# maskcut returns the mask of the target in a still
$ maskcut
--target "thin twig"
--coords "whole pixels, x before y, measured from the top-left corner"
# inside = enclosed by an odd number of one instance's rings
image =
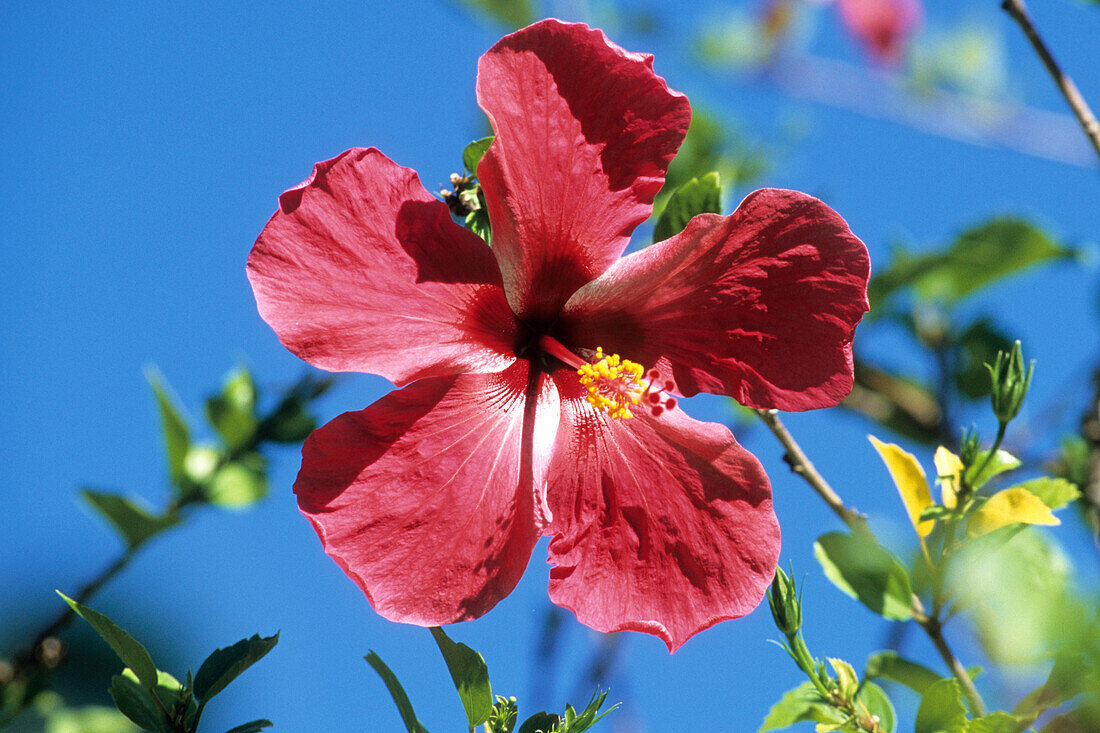
[[[793,472],[802,477],[849,528],[855,531],[869,533],[865,517],[856,511],[845,506],[841,498],[821,475],[788,431],[775,410],[754,410],[781,443],[786,451],[784,458]]]
[[[849,528],[874,538],[864,516],[846,506],[841,498],[815,468],[783,423],[775,410],[755,410],[786,450],[784,458],[793,472],[803,478]],[[921,626],[932,641],[943,660],[961,686],[970,703],[972,713],[979,717],[985,714],[985,706],[968,672],[951,650],[942,633],[942,622],[938,617],[928,614],[918,596],[914,593],[911,598],[911,609],[914,620]]]
[[[1100,157],[1100,124],[1070,77],[1063,72],[1032,22],[1023,0],[1003,0],[1001,6],[1019,25],[1057,85],[1076,117],[1096,152]]]

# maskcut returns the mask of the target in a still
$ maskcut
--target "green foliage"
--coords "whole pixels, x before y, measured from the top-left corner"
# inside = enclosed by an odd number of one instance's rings
[[[525,720],[516,733],[556,733],[557,727],[561,720],[558,715],[542,711],[531,716]]]
[[[243,455],[239,460],[222,465],[214,474],[203,489],[204,498],[210,503],[220,507],[233,509],[246,508],[266,496],[268,488],[265,461],[260,454],[253,452]]]
[[[834,532],[820,536],[814,545],[814,552],[826,575],[836,586],[849,595],[859,600],[872,611],[890,620],[907,620],[911,618],[911,583],[907,572],[898,560],[867,535]]]
[[[1025,489],[1035,495],[1051,510],[1057,510],[1078,499],[1082,494],[1075,485],[1064,479],[1045,477],[1041,477],[1021,483],[1019,487]]]
[[[397,707],[400,715],[408,733],[428,733],[426,729],[417,718],[407,694],[394,674],[374,651],[370,651],[365,659],[382,679]]]
[[[204,662],[193,682],[191,672],[187,673],[187,683],[182,685],[168,673],[158,670],[146,649],[129,634],[120,628],[108,617],[59,593],[75,612],[84,618],[111,647],[127,666],[121,674],[113,677],[109,692],[119,711],[142,729],[156,733],[194,733],[206,703],[246,669],[269,652],[277,642],[278,634],[265,638],[256,635],[214,652]],[[233,729],[241,733],[258,730],[272,724],[265,720],[258,720]]]
[[[1056,243],[1049,235],[1030,222],[1019,218],[1003,217],[992,220],[963,232],[947,249],[915,256],[898,249],[890,266],[872,277],[868,290],[873,309],[882,305],[889,296],[905,288],[911,288],[921,299],[949,303],[954,303],[999,280],[1022,272],[1041,263],[1076,256],[1073,251]]]
[[[269,720],[265,719],[259,719],[236,726],[225,733],[258,733],[265,728],[275,725]]]
[[[161,419],[169,473],[173,485],[178,485],[184,476],[184,461],[190,446],[190,431],[175,400],[171,397],[162,376],[155,368],[147,368],[146,377],[153,389]]]
[[[771,708],[758,733],[786,728],[799,722],[810,721],[825,724],[840,724],[846,720],[846,716],[827,702],[811,682],[808,681],[789,691]]]
[[[518,718],[518,708],[515,696],[507,698],[498,695],[492,711],[485,723],[485,733],[511,733],[515,726]]]
[[[1000,474],[1017,468],[1021,465],[1019,459],[1004,450],[999,449],[991,455],[989,451],[982,451],[977,455],[972,463],[968,464],[965,473],[965,481],[972,490],[977,490],[994,477]]]
[[[864,677],[869,680],[876,679],[886,679],[904,685],[921,695],[925,694],[929,687],[940,679],[939,675],[922,665],[904,658],[894,650],[888,650],[873,654],[868,658]]]
[[[139,728],[118,711],[113,708],[93,705],[76,708],[62,708],[51,711],[47,714],[43,733],[138,733]]]
[[[653,241],[657,242],[665,240],[682,231],[691,219],[702,213],[721,213],[721,186],[718,172],[710,172],[698,178],[692,178],[673,191],[658,219],[654,229]]]
[[[452,641],[440,627],[431,627],[430,630],[443,656],[463,706],[471,730],[485,721],[493,711],[494,702],[486,663],[481,655],[466,645]]]
[[[980,399],[990,393],[990,379],[986,365],[995,361],[998,352],[1009,351],[1012,347],[1011,341],[994,324],[990,318],[979,318],[957,337],[957,364],[952,373],[952,378],[957,389],[965,396],[971,399]]]
[[[128,633],[119,627],[106,615],[87,607],[57,591],[74,612],[86,620],[99,635],[109,644],[126,666],[133,670],[138,680],[145,689],[155,688],[158,683],[158,672],[148,651]]]
[[[922,697],[916,716],[914,733],[966,733],[967,725],[966,710],[962,702],[959,684],[953,679],[941,679],[929,687]]]
[[[462,159],[466,170],[469,174],[476,175],[478,164],[494,140],[494,136],[491,135],[469,143],[464,149],[462,153]]]
[[[222,438],[230,451],[242,449],[253,441],[259,424],[256,413],[258,395],[251,374],[242,366],[232,372],[228,377],[221,393],[206,399],[205,409],[208,420]]]
[[[129,676],[117,675],[112,678],[109,693],[119,711],[142,729],[156,733],[171,733],[171,729],[166,721],[162,712],[146,690]]]
[[[862,712],[861,705],[872,716],[878,719],[879,724],[886,733],[894,733],[896,726],[896,711],[885,691],[873,682],[865,681],[860,688],[855,698],[857,712]]]
[[[133,550],[155,535],[179,523],[180,517],[174,514],[155,515],[142,505],[138,498],[133,499],[85,488],[80,494],[92,508],[109,522],[124,540],[129,548]]]
[[[459,3],[481,13],[511,29],[519,29],[532,23],[536,19],[534,6],[531,0],[458,0]]]
[[[202,702],[206,702],[221,691],[238,676],[273,649],[278,642],[279,633],[269,637],[261,637],[257,634],[237,642],[231,646],[215,650],[201,665],[194,678],[193,688],[195,697]]]

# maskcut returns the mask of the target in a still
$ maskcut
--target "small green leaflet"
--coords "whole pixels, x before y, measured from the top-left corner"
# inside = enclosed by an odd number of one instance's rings
[[[655,225],[653,237],[654,242],[662,241],[682,231],[694,216],[703,213],[721,213],[721,186],[718,172],[710,172],[700,178],[692,178],[675,190],[666,204]]]
[[[207,657],[200,667],[194,678],[193,688],[195,697],[204,703],[220,692],[231,682],[249,667],[268,653],[278,643],[279,632],[269,637],[261,637],[257,634],[237,642],[231,646],[217,649]]]
[[[420,723],[415,714],[408,696],[394,674],[375,652],[370,651],[365,659],[382,679],[397,707],[400,715],[405,725],[407,733],[428,733],[427,729]]]
[[[97,512],[106,519],[121,536],[131,549],[136,548],[149,539],[162,531],[179,523],[179,517],[170,515],[158,516],[149,512],[138,500],[85,488],[80,492],[85,501]]]
[[[914,733],[964,733],[967,729],[966,711],[962,703],[958,683],[953,679],[941,679],[929,687],[923,696],[917,712]]]
[[[860,601],[875,613],[892,620],[908,620],[912,615],[911,608],[912,590],[908,574],[900,562],[884,549],[873,539],[864,535],[834,532],[823,535],[815,542],[814,553],[828,578],[841,590]]]
[[[154,367],[148,367],[145,372],[146,377],[153,389],[161,419],[170,477],[173,483],[178,485],[184,474],[183,464],[190,446],[189,428],[174,400],[171,396],[160,372]]]
[[[159,678],[158,672],[147,650],[128,633],[119,627],[107,616],[65,596],[60,591],[56,591],[76,613],[86,620],[101,637],[109,644],[126,666],[133,670],[143,688],[152,689],[157,686]]]
[[[478,164],[494,140],[494,136],[488,136],[469,143],[464,149],[462,153],[462,160],[467,172],[476,176]]]
[[[431,627],[430,630],[443,656],[463,706],[471,730],[487,720],[493,709],[493,697],[486,664],[480,654],[466,645],[452,641],[440,627]]]

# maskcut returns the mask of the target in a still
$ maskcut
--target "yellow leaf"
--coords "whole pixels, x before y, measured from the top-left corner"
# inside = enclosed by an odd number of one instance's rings
[[[969,533],[976,536],[988,533],[1006,525],[1017,523],[1048,525],[1057,525],[1061,523],[1040,499],[1029,491],[1019,486],[998,492],[988,499],[971,517],[968,524]]]
[[[873,445],[885,463],[901,496],[917,534],[922,539],[932,532],[934,520],[918,522],[921,512],[932,504],[930,490],[924,471],[913,455],[905,451],[895,444],[885,444],[873,436],[868,436]]]
[[[956,498],[963,466],[961,459],[943,446],[939,446],[934,455],[934,461],[937,471],[937,479],[940,483],[941,493],[944,507],[955,508],[957,502]]]

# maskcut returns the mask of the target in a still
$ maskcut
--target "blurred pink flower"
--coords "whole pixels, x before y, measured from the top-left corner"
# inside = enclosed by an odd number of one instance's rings
[[[848,30],[877,61],[888,63],[895,63],[901,60],[907,42],[920,23],[923,15],[923,7],[920,0],[837,0],[838,9],[842,22]]]
[[[379,614],[396,621],[432,626],[481,616],[514,589],[540,536],[549,535],[550,598],[598,631],[637,630],[660,636],[673,651],[699,630],[753,610],[771,581],[779,552],[779,531],[764,470],[723,425],[694,421],[675,406],[673,394],[718,393],[752,406],[796,410],[835,405],[852,386],[851,338],[867,306],[868,253],[838,214],[814,198],[787,190],[753,192],[731,216],[698,215],[681,234],[622,258],[633,229],[644,222],[689,124],[689,103],[652,71],[652,57],[626,52],[588,26],[545,20],[502,39],[480,60],[476,94],[497,136],[477,169],[492,227],[492,247],[453,221],[446,206],[424,190],[415,174],[372,149],[353,149],[317,166],[308,180],[286,192],[249,256],[248,273],[261,314],[290,350],[320,369],[377,373],[405,387],[328,423],[308,438],[294,491],[328,553],[362,589]]]

